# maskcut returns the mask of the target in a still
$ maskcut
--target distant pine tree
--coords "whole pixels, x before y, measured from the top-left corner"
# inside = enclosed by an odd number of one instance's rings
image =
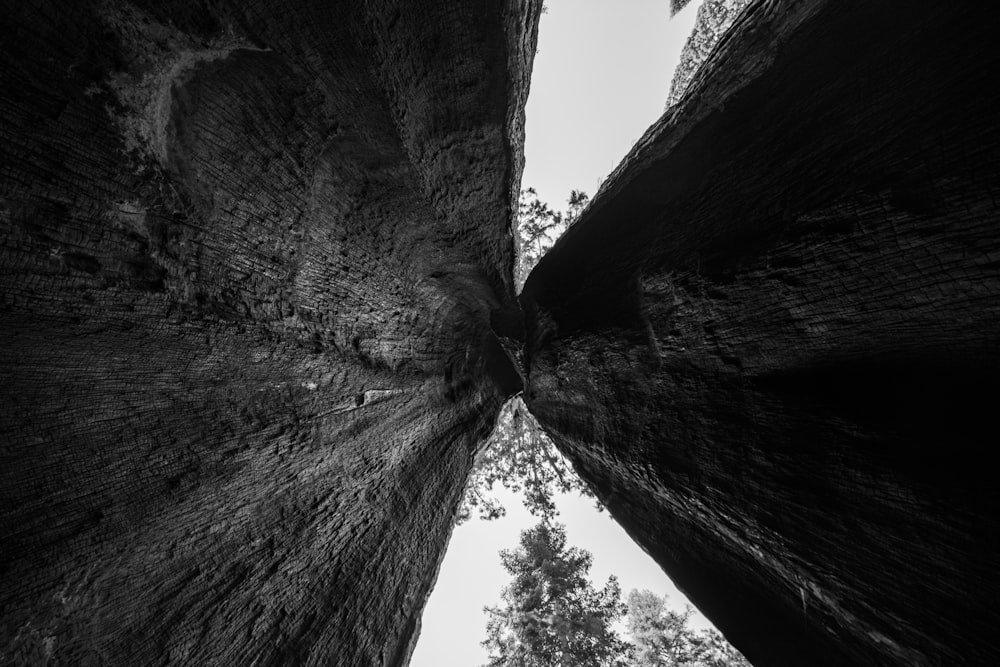
[[[564,526],[543,522],[523,532],[517,549],[500,551],[504,568],[514,577],[512,581],[502,592],[502,606],[484,608],[488,615],[487,638],[481,643],[490,650],[489,667],[627,667],[630,645],[621,639],[611,626],[624,612],[617,580],[612,576],[601,590],[595,589],[587,576],[591,565],[591,554],[583,549],[568,547]]]

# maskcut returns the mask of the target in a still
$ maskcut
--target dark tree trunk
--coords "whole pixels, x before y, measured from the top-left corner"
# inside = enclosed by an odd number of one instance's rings
[[[529,406],[617,518],[742,652],[756,665],[993,664],[1000,662],[996,625],[1000,610],[998,491],[990,455],[996,444],[997,373],[1000,369],[1000,216],[996,207],[1000,177],[1000,55],[994,32],[996,16],[983,16],[966,3],[758,2],[727,38],[682,102],[646,133],[588,210],[530,275],[522,298],[529,324]]]
[[[522,116],[541,3],[355,2],[49,1],[20,2],[0,15],[0,289],[0,660],[33,664],[290,664],[397,665],[406,661],[470,466],[504,399],[520,389],[520,320],[513,294],[511,220],[521,168]],[[618,518],[740,649],[759,665],[998,663],[998,497],[988,456],[1000,358],[1000,243],[996,194],[1000,180],[1000,51],[993,46],[996,21],[963,3],[759,1],[726,39],[681,103],[650,129],[589,209],[531,275],[522,300],[528,323],[529,406]]]
[[[511,217],[521,170],[522,117],[541,2],[499,2],[457,6],[451,2],[42,2],[6,5],[0,23],[0,217],[3,308],[0,334],[0,662],[39,664],[294,664],[393,665],[405,663],[477,447],[483,442],[505,397],[518,390],[521,380],[492,330],[513,307]]]

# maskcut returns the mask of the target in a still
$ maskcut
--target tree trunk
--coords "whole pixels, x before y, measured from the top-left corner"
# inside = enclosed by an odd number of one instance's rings
[[[286,664],[395,665],[406,662],[476,449],[486,439],[503,400],[521,387],[518,375],[490,327],[513,306],[511,218],[521,171],[522,117],[541,2],[503,2],[457,7],[452,2],[252,2],[212,3],[132,1],[15,3],[1,19],[0,204],[2,285],[0,456],[0,662],[36,664]]]
[[[998,664],[1000,655],[995,625],[1000,613],[998,490],[991,460],[1000,355],[1000,241],[996,186],[1000,181],[1000,56],[993,29],[996,16],[985,17],[964,3],[764,2],[757,3],[730,34],[681,102],[646,133],[579,220],[535,268],[521,296],[529,323],[530,380],[526,403],[613,514],[754,665]]]
[[[488,3],[133,0],[17,3],[0,16],[0,216],[3,315],[0,324],[0,660],[28,664],[405,664],[472,461],[505,398],[520,390],[521,320],[513,294],[512,228],[521,168],[522,116],[541,3],[515,0]],[[745,14],[679,103],[645,135],[586,212],[531,274],[522,299],[528,326],[529,406],[616,517],[739,648],[757,664],[998,664],[998,498],[988,455],[1000,357],[1000,239],[995,191],[1000,175],[1000,99],[993,17],[957,3],[759,1]]]

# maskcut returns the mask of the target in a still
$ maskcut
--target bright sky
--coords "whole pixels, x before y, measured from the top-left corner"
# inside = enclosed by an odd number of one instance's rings
[[[593,197],[601,181],[613,170],[650,125],[663,113],[673,74],[683,46],[691,32],[700,2],[692,2],[671,20],[668,0],[546,0],[547,11],[541,18],[539,42],[526,109],[525,168],[521,187],[535,187],[541,199],[557,210],[564,210],[571,189],[580,189]]]
[[[563,211],[571,189],[581,189],[593,197],[601,181],[613,170],[645,130],[662,114],[679,53],[692,29],[699,2],[692,2],[671,20],[668,0],[546,0],[526,115],[526,163],[522,185],[534,187],[542,200]],[[410,667],[474,667],[486,663],[487,653],[480,644],[485,635],[484,605],[496,605],[510,576],[502,569],[497,551],[517,546],[520,531],[536,523],[514,495],[499,494],[508,510],[507,517],[490,523],[474,519],[456,528],[423,616],[421,633]],[[595,512],[592,501],[575,495],[557,498],[561,521],[567,525],[568,542],[593,553],[591,577],[601,587],[611,573],[617,576],[625,595],[634,587],[664,594],[680,609],[688,602],[658,567],[608,515]],[[692,620],[693,628],[711,627],[701,615]]]

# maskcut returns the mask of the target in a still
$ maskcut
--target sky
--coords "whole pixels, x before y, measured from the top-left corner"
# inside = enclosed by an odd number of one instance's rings
[[[692,29],[699,2],[693,2],[671,19],[668,0],[546,0],[547,11],[541,18],[539,41],[526,111],[525,169],[521,187],[534,187],[543,201],[562,211],[572,188],[594,196],[602,180],[613,170],[647,128],[662,114],[681,49]],[[485,635],[484,605],[496,605],[509,577],[500,564],[498,550],[516,547],[520,531],[536,523],[515,496],[502,491],[498,494],[509,512],[505,518],[488,523],[475,519],[456,527],[422,618],[422,628],[410,667],[475,667],[486,662],[487,652],[480,644]],[[668,595],[672,605],[682,610],[688,602],[657,565],[606,513],[597,513],[591,500],[573,494],[556,497],[562,523],[566,523],[568,543],[592,552],[591,579],[600,588],[611,574],[617,575],[624,595],[634,587]],[[697,614],[690,623],[696,630],[711,627],[705,618]]]
[[[650,125],[662,114],[681,50],[692,29],[699,2],[693,2],[671,19],[668,0],[546,0],[547,12],[541,16],[539,39],[526,111],[525,168],[521,187],[534,187],[543,201],[562,211],[572,189],[582,190],[593,197],[601,181],[613,170]]]

